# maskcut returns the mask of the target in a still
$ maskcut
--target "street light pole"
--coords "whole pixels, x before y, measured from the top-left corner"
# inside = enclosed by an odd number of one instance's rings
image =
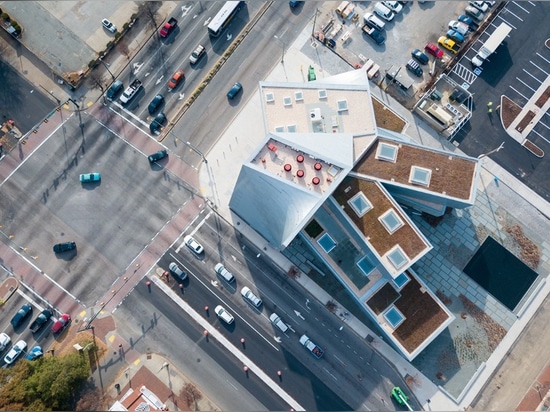
[[[493,153],[496,153],[502,149],[503,149],[504,143],[506,142],[502,142],[500,146],[486,153],[482,154],[478,156],[478,159],[481,159]]]
[[[282,65],[284,63],[285,47],[285,42],[280,38],[276,35],[274,35],[274,38],[280,41],[282,45],[282,56],[281,61]]]
[[[108,72],[111,76],[113,81],[115,80],[115,76],[113,74],[109,69],[109,64],[103,61],[103,57],[100,57],[99,60],[104,66]]]

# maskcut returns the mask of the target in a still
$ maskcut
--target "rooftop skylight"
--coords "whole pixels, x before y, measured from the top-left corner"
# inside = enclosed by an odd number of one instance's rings
[[[404,225],[403,221],[401,219],[394,209],[390,209],[378,218],[379,220],[390,234],[392,234],[397,230]]]
[[[292,104],[292,98],[288,96],[286,97],[284,97],[283,100],[284,106],[291,106]]]
[[[283,132],[285,131],[285,127],[283,126],[278,126],[276,127],[275,128],[275,132]]]
[[[338,100],[337,103],[338,111],[344,111],[348,110],[348,107],[347,100]]]
[[[297,125],[287,125],[287,131],[291,133],[296,133],[297,131]]]
[[[363,192],[359,192],[347,201],[348,203],[359,217],[361,217],[367,213],[367,212],[373,208],[372,204],[370,202],[364,194]]]
[[[402,249],[399,245],[397,245],[389,251],[387,254],[388,259],[394,267],[398,270],[402,268],[409,260],[408,258]]]
[[[415,184],[426,186],[429,186],[432,171],[430,169],[424,168],[417,166],[412,166],[409,178],[409,182]]]
[[[268,102],[269,103],[274,101],[274,94],[272,93],[266,93],[265,98],[266,98],[266,102]]]
[[[295,94],[295,100],[298,101],[302,101],[303,99],[303,92],[301,91],[296,91]]]
[[[324,89],[322,89],[318,91],[319,100],[320,99],[326,99],[327,97],[327,91]]]
[[[397,156],[398,150],[398,146],[380,142],[377,148],[377,152],[376,153],[375,158],[379,160],[389,161],[395,163]]]

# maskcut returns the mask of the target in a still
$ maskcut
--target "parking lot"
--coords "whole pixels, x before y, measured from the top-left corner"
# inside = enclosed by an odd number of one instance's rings
[[[500,165],[546,199],[550,199],[550,161],[548,157],[550,150],[550,142],[548,138],[550,127],[550,116],[547,112],[526,137],[545,152],[545,156],[539,159],[508,135],[501,124],[498,111],[495,115],[488,115],[487,104],[492,101],[495,108],[499,104],[501,96],[505,96],[523,108],[550,73],[550,50],[544,44],[548,37],[548,30],[533,30],[534,27],[545,28],[550,7],[546,2],[509,2],[469,50],[449,75],[459,83],[468,82],[469,91],[474,95],[475,106],[472,117],[464,129],[457,134],[455,139],[465,153],[475,157],[493,150],[505,141],[503,149],[490,155]],[[502,21],[513,28],[507,39],[484,64],[478,76],[467,78],[464,74],[466,69],[473,71],[471,60],[483,43]],[[462,70],[461,76],[457,71]]]
[[[82,112],[82,125],[76,113],[44,142],[0,187],[0,218],[4,232],[14,235],[12,240],[41,271],[79,299],[86,306],[93,305],[109,288],[161,229],[191,197],[184,181],[162,168],[169,159],[163,159],[159,165],[149,165],[146,155],[122,139],[139,132],[135,129],[125,127],[116,134],[110,129],[105,128],[92,117]],[[53,254],[52,247],[57,242],[76,241],[76,251]],[[101,174],[101,182],[83,184],[79,182],[79,174],[97,172]],[[109,127],[114,128],[117,123],[114,118]],[[64,110],[58,116],[68,115]]]

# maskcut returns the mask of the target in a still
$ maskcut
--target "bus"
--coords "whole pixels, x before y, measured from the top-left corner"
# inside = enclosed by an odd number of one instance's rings
[[[214,37],[218,37],[228,25],[236,14],[240,9],[242,5],[242,1],[227,1],[222,8],[211,21],[208,26],[208,31],[210,35]]]

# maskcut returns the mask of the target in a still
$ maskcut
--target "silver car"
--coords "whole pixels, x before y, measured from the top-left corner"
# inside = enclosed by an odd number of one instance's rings
[[[192,236],[188,235],[184,237],[184,244],[195,253],[198,255],[203,254],[204,250],[203,246],[198,242],[197,242]]]
[[[252,304],[256,307],[259,308],[262,304],[262,300],[255,294],[246,286],[244,286],[241,291],[241,295]]]
[[[234,321],[234,317],[228,312],[220,305],[219,305],[215,307],[215,312],[218,317],[228,324],[232,324]]]
[[[116,26],[111,22],[107,19],[102,19],[102,24],[105,29],[112,33],[115,33],[117,30]]]
[[[180,269],[178,265],[174,262],[171,262],[169,266],[169,271],[181,280],[185,280],[187,278],[187,274]]]

